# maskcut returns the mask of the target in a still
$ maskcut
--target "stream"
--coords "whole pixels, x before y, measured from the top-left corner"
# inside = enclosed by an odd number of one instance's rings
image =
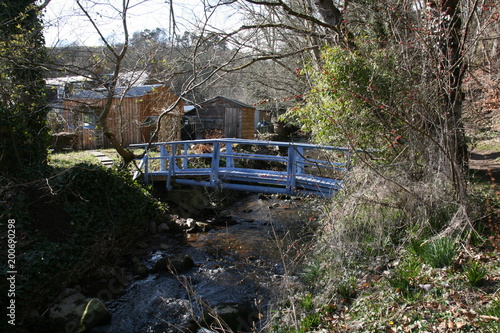
[[[156,236],[155,241],[163,244],[161,248],[152,250],[140,257],[141,263],[148,268],[147,273],[128,282],[119,296],[106,303],[113,317],[108,325],[95,328],[93,332],[105,333],[120,332],[220,332],[224,329],[236,332],[258,332],[265,323],[270,305],[277,289],[288,274],[288,258],[294,258],[301,244],[300,240],[308,236],[306,226],[316,217],[319,201],[311,199],[283,198],[252,194],[220,213],[230,218],[230,222],[226,226],[215,228],[207,232],[185,233],[176,237],[164,234]],[[167,261],[170,265],[163,265]]]

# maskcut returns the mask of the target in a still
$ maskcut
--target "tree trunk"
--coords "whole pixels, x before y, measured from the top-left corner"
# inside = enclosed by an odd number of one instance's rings
[[[440,15],[440,32],[439,45],[442,56],[441,67],[441,71],[444,76],[443,80],[444,86],[447,90],[444,96],[445,101],[443,110],[445,123],[442,134],[445,147],[449,157],[452,177],[457,188],[457,194],[461,197],[465,192],[463,181],[463,175],[466,171],[468,166],[468,155],[464,129],[462,118],[462,84],[465,68],[463,61],[462,28],[462,22],[460,16],[460,0],[441,0],[439,9]]]

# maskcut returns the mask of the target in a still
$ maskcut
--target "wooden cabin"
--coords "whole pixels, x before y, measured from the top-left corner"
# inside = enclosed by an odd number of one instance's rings
[[[161,85],[145,85],[117,88],[110,112],[107,118],[108,126],[117,136],[123,147],[131,144],[148,142],[155,128],[160,114],[178,99],[167,87]],[[63,102],[63,112],[66,125],[66,132],[77,133],[79,137],[77,147],[83,149],[111,148],[111,144],[104,136],[101,129],[96,125],[96,119],[102,111],[107,91],[103,89],[99,90],[84,90],[76,92]],[[155,141],[171,141],[180,139],[181,118],[183,114],[183,104],[181,100],[174,110],[162,119],[160,135]]]
[[[234,138],[253,139],[255,130],[254,117],[255,119],[255,108],[251,106],[241,102],[221,96],[218,96],[199,104],[197,109],[185,114],[189,116],[188,121],[196,124],[196,139],[217,137]]]

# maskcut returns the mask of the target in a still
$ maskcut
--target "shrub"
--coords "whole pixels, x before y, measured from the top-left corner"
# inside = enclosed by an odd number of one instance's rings
[[[395,130],[405,127],[402,122],[386,112],[385,108],[392,105],[408,86],[405,82],[408,78],[398,76],[394,69],[398,60],[386,50],[378,50],[370,49],[370,43],[365,43],[361,49],[355,51],[339,47],[328,47],[322,50],[323,65],[319,71],[315,66],[308,67],[305,71],[312,79],[314,86],[306,97],[306,102],[302,105],[292,109],[285,115],[284,120],[298,123],[304,131],[311,131],[313,136],[322,143],[345,146],[348,142],[351,146],[367,148],[385,148],[396,138],[400,139],[402,135]]]
[[[2,186],[5,190],[0,196],[15,194],[6,216],[16,219],[17,238],[20,244],[17,248],[17,265],[24,276],[18,283],[17,305],[20,316],[29,309],[43,306],[63,288],[79,282],[85,276],[108,264],[112,266],[123,249],[138,238],[146,228],[148,222],[161,216],[164,211],[163,207],[152,198],[148,191],[132,180],[129,173],[88,164],[81,164],[65,170],[57,169],[50,171],[58,173],[49,175],[46,169],[43,179],[29,182],[16,180],[29,185],[13,185],[2,178]]]

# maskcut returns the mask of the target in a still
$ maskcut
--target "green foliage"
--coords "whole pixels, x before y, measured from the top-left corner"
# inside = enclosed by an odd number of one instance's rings
[[[154,218],[158,208],[151,200],[146,190],[133,181],[127,171],[110,168],[103,168],[97,165],[79,164],[62,174],[54,180],[52,187],[58,194],[61,201],[65,203],[65,209],[71,216],[73,222],[76,226],[87,228],[89,224],[93,225],[93,232],[98,232],[118,228],[124,224],[146,220]]]
[[[316,257],[313,257],[308,260],[303,268],[301,273],[301,277],[303,281],[306,285],[312,284],[318,281],[322,274],[321,265],[322,260]]]
[[[415,279],[419,274],[421,270],[421,264],[417,257],[411,255],[401,261],[397,267],[393,272],[392,276],[388,280],[390,285],[397,290],[406,298],[410,298],[416,295],[415,283]]]
[[[480,262],[476,261],[474,261],[467,263],[464,267],[464,273],[466,277],[469,284],[470,285],[474,287],[480,286],[484,281],[484,277],[485,278],[487,274],[487,270],[482,266]]]
[[[18,310],[20,314],[27,309],[40,306],[56,295],[68,284],[76,284],[85,275],[106,264],[113,265],[122,251],[144,233],[148,222],[161,218],[164,208],[152,198],[148,191],[132,180],[129,172],[88,164],[80,164],[67,169],[52,169],[50,174],[46,170],[42,180],[28,182],[19,178],[13,183],[5,178],[0,178],[0,203],[6,202],[7,212],[0,217],[15,218],[18,244],[16,249],[17,265],[24,278],[16,281],[19,292],[17,299]],[[18,187],[15,183],[29,183]]]
[[[313,309],[314,307],[313,296],[312,294],[308,294],[304,296],[301,301],[301,307],[305,310],[309,311]]]
[[[318,313],[311,313],[304,318],[301,323],[301,326],[298,332],[310,332],[317,328],[321,321],[320,320],[320,314]]]
[[[309,332],[315,328],[320,324],[320,313],[316,311],[314,301],[314,295],[310,294],[306,294],[301,300],[300,303],[301,309],[306,313],[305,317],[301,320],[299,332]]]
[[[45,163],[49,144],[48,128],[46,122],[47,109],[44,93],[45,84],[43,77],[43,67],[39,65],[45,61],[45,51],[41,25],[36,6],[33,0],[6,1],[0,0],[0,9],[2,13],[0,20],[0,94],[2,98],[0,102],[0,142],[3,147],[0,162],[0,170],[7,172],[14,172],[23,167]]]
[[[351,276],[350,278],[340,280],[337,284],[336,292],[344,299],[349,299],[355,296],[356,290],[356,282],[355,278]]]
[[[498,298],[492,302],[492,303],[484,312],[485,315],[494,317],[495,318],[500,318],[500,298],[496,297]],[[500,320],[493,320],[487,325],[491,328],[491,332],[499,332],[500,330]]]
[[[456,256],[457,249],[454,240],[450,238],[444,237],[434,240],[430,241],[422,245],[421,256],[427,264],[434,268],[441,268],[449,266],[452,264]]]
[[[397,130],[403,126],[398,119],[385,111],[389,107],[393,107],[397,96],[404,94],[405,80],[395,74],[396,59],[383,50],[359,50],[355,51],[338,47],[328,47],[323,50],[322,56],[323,64],[320,70],[309,66],[305,71],[311,76],[314,86],[305,98],[305,103],[301,106],[296,107],[285,115],[285,120],[297,122],[306,131],[310,131],[321,143],[362,148],[385,148],[392,143],[397,136],[401,135]]]

